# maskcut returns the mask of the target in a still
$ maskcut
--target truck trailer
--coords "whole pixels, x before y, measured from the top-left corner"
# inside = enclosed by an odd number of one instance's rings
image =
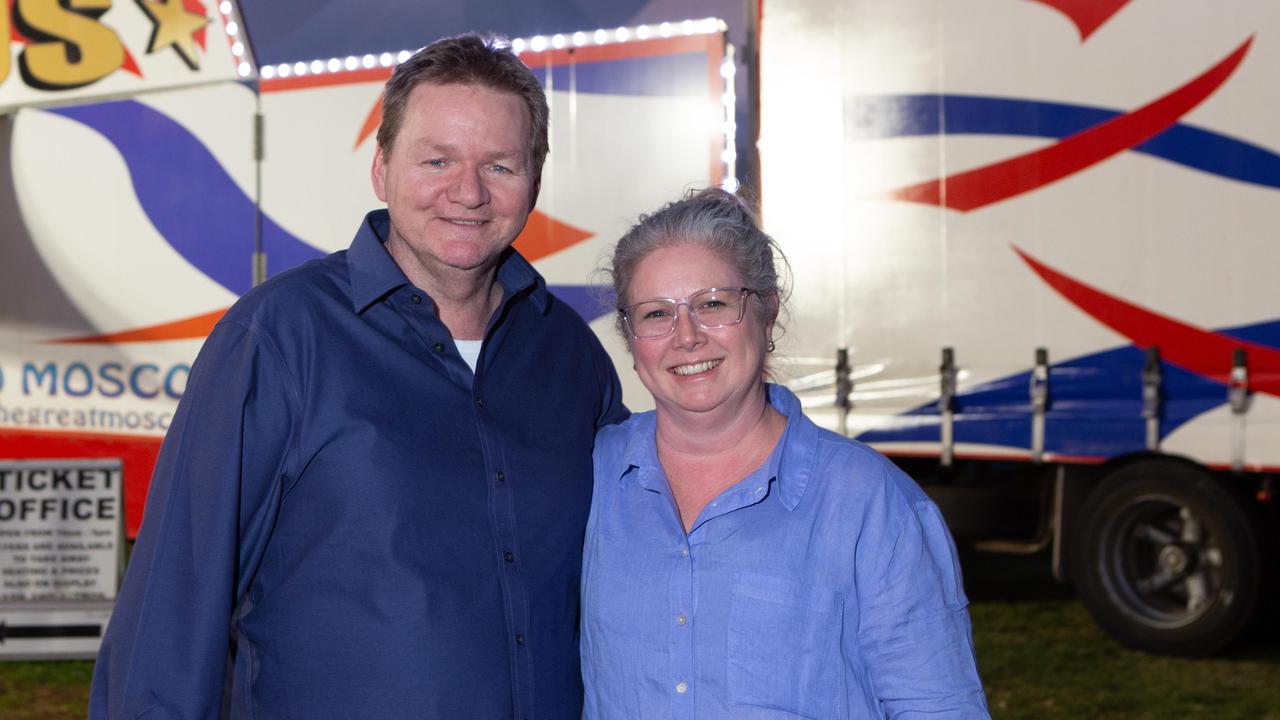
[[[1280,7],[1271,2],[980,0],[810,2],[769,0],[763,4],[760,56],[760,161],[765,226],[781,243],[793,269],[792,315],[783,348],[794,360],[776,369],[827,426],[869,443],[909,470],[941,505],[958,539],[988,550],[1048,554],[1057,578],[1070,581],[1100,626],[1125,645],[1157,652],[1204,655],[1222,649],[1275,601],[1264,594],[1274,570],[1274,482],[1280,461],[1280,250],[1276,240],[1280,209],[1280,32]]]

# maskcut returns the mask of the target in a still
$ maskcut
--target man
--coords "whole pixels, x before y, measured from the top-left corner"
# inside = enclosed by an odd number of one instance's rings
[[[591,452],[595,428],[626,417],[612,364],[584,322],[547,292],[543,279],[510,247],[534,205],[547,147],[547,103],[537,80],[504,45],[472,35],[435,42],[401,65],[387,83],[371,181],[388,209],[368,214],[349,249],[283,274],[241,298],[207,338],[158,461],[142,527],[95,670],[89,715],[95,718],[578,718],[582,709],[576,633],[581,544],[591,489]]]

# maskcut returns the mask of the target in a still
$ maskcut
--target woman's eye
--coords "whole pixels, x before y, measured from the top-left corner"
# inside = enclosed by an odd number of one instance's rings
[[[669,316],[669,311],[662,309],[656,309],[643,313],[642,319],[646,320],[661,319]]]

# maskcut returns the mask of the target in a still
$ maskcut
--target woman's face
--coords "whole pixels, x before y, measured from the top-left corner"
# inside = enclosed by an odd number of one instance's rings
[[[692,318],[687,305],[677,307],[675,330],[668,335],[652,338],[632,338],[630,343],[637,374],[652,395],[660,412],[678,412],[691,414],[726,413],[726,423],[744,409],[744,404],[758,397],[772,322],[762,322],[758,315],[754,298],[747,295],[745,312],[741,324],[709,329],[701,328]],[[659,298],[685,298],[702,289],[742,287],[745,281],[732,263],[715,251],[692,243],[655,249],[637,264],[627,289],[627,301],[632,304]]]

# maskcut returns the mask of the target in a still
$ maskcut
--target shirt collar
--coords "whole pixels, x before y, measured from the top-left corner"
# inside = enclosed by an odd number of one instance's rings
[[[769,479],[776,478],[780,501],[789,510],[794,510],[801,500],[813,471],[820,429],[803,414],[799,398],[786,387],[775,384],[767,384],[769,403],[788,419],[787,425],[774,450],[758,474]],[[656,413],[648,412],[633,416],[634,427],[623,449],[619,478],[620,483],[633,469],[639,470],[637,481],[644,485],[647,478],[652,477],[659,466],[656,443]]]
[[[819,428],[803,414],[799,398],[786,387],[775,384],[767,384],[769,399],[772,406],[788,419],[788,424],[778,443],[778,447],[767,462],[772,466],[770,476],[777,478],[780,500],[788,510],[794,510],[801,500],[814,469],[818,442]]]
[[[353,308],[357,315],[398,288],[410,283],[383,245],[390,232],[390,218],[386,208],[367,213],[347,253]],[[536,270],[513,248],[504,253],[497,270],[497,281],[503,286],[505,299],[526,292],[541,313],[547,312],[550,304],[545,282]]]

